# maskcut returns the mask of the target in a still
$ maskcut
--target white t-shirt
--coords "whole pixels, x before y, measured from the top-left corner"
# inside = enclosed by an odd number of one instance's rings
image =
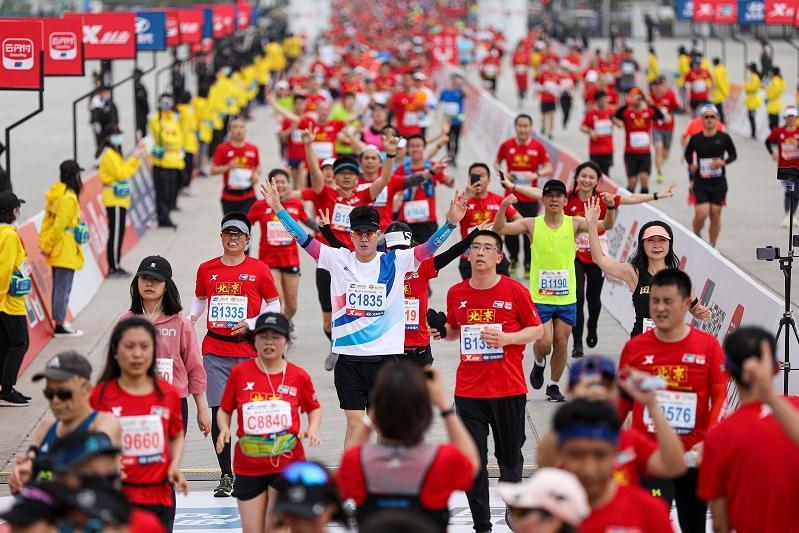
[[[357,260],[355,253],[345,248],[336,249],[322,245],[317,266],[329,271],[331,275],[332,323],[333,352],[340,354],[363,356],[401,354],[404,350],[405,321],[404,316],[404,281],[406,273],[415,271],[420,264],[415,260],[413,249],[393,251],[388,253],[378,252],[375,258],[367,264]]]

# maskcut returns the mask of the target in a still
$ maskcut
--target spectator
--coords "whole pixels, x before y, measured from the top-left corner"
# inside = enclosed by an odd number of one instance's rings
[[[152,159],[156,209],[159,227],[177,227],[171,219],[170,214],[176,207],[177,188],[182,179],[182,174],[185,164],[183,153],[184,137],[174,107],[173,97],[168,94],[162,94],[158,101],[158,110],[150,119],[150,128],[153,138]]]
[[[90,119],[96,142],[95,147],[99,150],[102,140],[102,134],[105,129],[112,125],[118,124],[118,113],[117,108],[112,99],[111,92],[107,86],[101,85],[96,90],[89,103]]]
[[[749,76],[743,86],[745,93],[745,106],[747,111],[751,135],[751,139],[756,139],[757,128],[755,119],[757,110],[762,107],[763,101],[760,93],[762,86],[761,76],[757,69],[757,65],[753,62],[748,65]]]
[[[134,69],[134,87],[135,109],[136,139],[138,140],[144,138],[147,134],[147,118],[150,112],[149,101],[147,90],[141,80],[143,74],[140,69]]]

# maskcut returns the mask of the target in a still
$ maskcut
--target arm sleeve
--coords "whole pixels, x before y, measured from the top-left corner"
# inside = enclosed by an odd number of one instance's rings
[[[727,139],[727,146],[726,148],[728,156],[726,159],[726,164],[729,164],[733,162],[737,159],[737,152],[734,144],[731,137],[726,133]]]
[[[694,137],[692,135],[685,148],[684,154],[684,158],[686,162],[690,165],[694,159],[693,155],[695,150],[693,145],[694,141]]]
[[[205,311],[206,306],[207,302],[207,298],[199,298],[195,296],[192,300],[191,309],[191,316],[200,317]]]
[[[423,172],[421,173],[417,173],[409,175],[404,177],[402,187],[404,189],[420,185],[425,181],[424,174]]]
[[[321,247],[321,243],[306,233],[304,229],[293,219],[284,208],[276,215],[286,229],[314,260],[318,260]]]
[[[449,223],[445,222],[426,242],[413,248],[415,260],[420,263],[425,259],[432,257],[437,249],[448,239],[454,228],[450,227]]]
[[[320,231],[329,244],[333,248],[346,248],[346,245],[340,241],[331,228],[330,225],[324,225],[320,227]]]
[[[624,112],[625,111],[627,106],[623,105],[618,108],[613,116],[619,120],[623,120]]]
[[[661,121],[665,119],[665,115],[662,112],[659,107],[655,106],[651,106],[651,108],[657,120]]]
[[[467,251],[473,239],[473,234],[478,230],[473,230],[462,240],[455,244],[445,251],[439,254],[434,257],[434,268],[437,272],[441,270],[454,260]]]
[[[320,228],[316,221],[313,218],[309,217],[304,221],[303,220],[303,224],[311,230],[315,232],[319,232]]]

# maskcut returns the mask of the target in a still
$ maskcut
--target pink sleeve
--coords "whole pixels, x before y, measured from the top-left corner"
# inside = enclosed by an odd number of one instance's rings
[[[192,323],[185,317],[181,315],[181,320],[183,324],[181,335],[180,355],[183,361],[187,376],[188,382],[188,392],[192,395],[205,393],[207,382],[207,376],[203,365],[201,352]]]

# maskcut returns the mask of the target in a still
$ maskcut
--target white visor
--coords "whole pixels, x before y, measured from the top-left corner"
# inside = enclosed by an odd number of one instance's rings
[[[406,232],[396,231],[394,232],[390,232],[385,234],[385,239],[386,247],[389,249],[399,246],[404,246],[411,247],[411,232]]]

